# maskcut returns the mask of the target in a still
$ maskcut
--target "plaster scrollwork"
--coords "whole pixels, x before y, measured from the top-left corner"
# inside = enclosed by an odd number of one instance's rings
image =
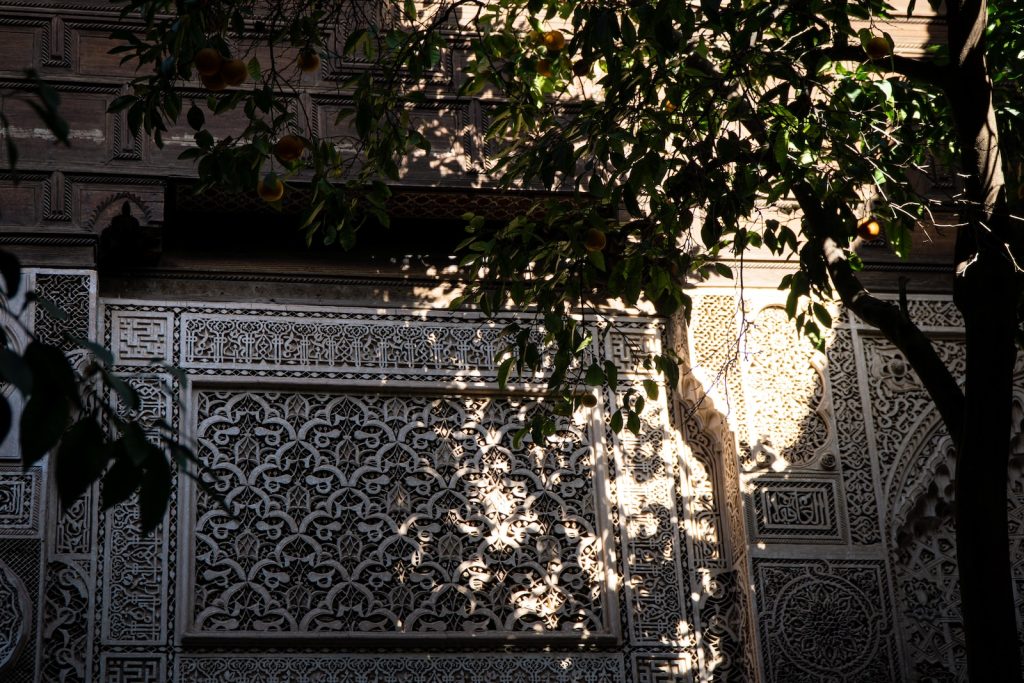
[[[633,665],[634,669],[633,674],[635,683],[693,683],[696,664],[690,656],[668,653],[635,655]]]
[[[616,437],[619,456],[617,486],[620,502],[624,554],[627,559],[624,579],[632,608],[628,617],[634,642],[666,644],[682,644],[692,640],[682,569],[686,565],[685,548],[680,535],[679,512],[676,507],[676,488],[679,475],[679,459],[660,412],[643,412],[641,416],[641,429],[638,437],[623,431]]]
[[[850,325],[843,325],[835,330],[827,350],[829,377],[833,395],[841,476],[852,542],[858,545],[867,545],[879,542],[881,538],[878,498],[875,489],[875,481],[872,471],[861,392],[858,380],[857,359]]]
[[[879,337],[861,333],[861,342],[867,368],[867,393],[871,407],[870,414],[879,461],[884,471],[894,467],[896,459],[904,452],[917,452],[918,445],[906,440],[908,435],[919,440],[926,435],[914,428],[915,421],[933,410],[932,401],[914,373],[894,373],[905,368],[903,358],[890,342]],[[962,343],[956,339],[938,338],[933,340],[933,346],[954,377],[964,377],[965,363]]]
[[[42,670],[43,680],[54,680],[63,683],[83,683],[87,682],[91,658],[87,645],[92,585],[87,569],[74,560],[54,560],[49,563],[46,584],[43,617],[44,624]]]
[[[681,374],[677,410],[685,447],[681,449],[688,502],[679,504],[687,517],[686,540],[693,553],[691,561],[694,613],[702,631],[700,640],[703,668],[715,680],[754,680],[756,662],[746,586],[750,583],[746,573],[747,553],[739,488],[739,475],[735,436],[725,418],[691,369],[684,366]],[[734,314],[732,297],[716,297],[716,302]],[[667,676],[664,680],[678,680]]]
[[[749,483],[745,496],[746,509],[752,542],[827,543],[838,543],[845,541],[845,520],[840,513],[842,506],[838,490],[838,482],[832,477],[781,475],[763,475]]]
[[[208,465],[212,484],[229,509],[200,489],[195,494],[192,631],[205,634],[444,634],[605,634],[607,610],[603,593],[604,569],[593,480],[596,464],[585,426],[564,420],[546,445],[513,446],[513,436],[527,418],[526,407],[512,399],[201,391],[196,402],[198,454]]]
[[[886,496],[889,506],[886,518],[903,638],[907,645],[907,670],[913,679],[967,681],[962,642],[963,634],[956,566],[956,542],[952,518],[954,491],[956,449],[935,411],[931,409],[917,422],[906,437],[903,451],[886,478]],[[1024,531],[1024,481],[1021,474],[1024,461],[1024,393],[1018,393],[1013,405],[1014,433],[1008,465],[1010,541],[1018,615],[1024,614]]]
[[[105,571],[102,630],[103,640],[108,643],[161,643],[166,636],[167,594],[167,566],[168,540],[167,528],[164,524],[146,535],[140,532],[138,505],[133,502],[106,510],[104,517]],[[139,399],[137,409],[129,412],[123,403],[117,402],[119,413],[129,416],[144,428],[149,439],[159,444],[157,422],[172,422],[171,387],[165,376],[136,375],[128,378],[128,382],[135,390]],[[124,663],[119,660],[113,666],[119,666]]]
[[[131,515],[106,514],[106,542],[128,550],[122,565],[105,559],[98,670],[116,680],[172,677],[185,683],[230,680],[358,680],[375,683],[430,679],[621,683],[633,675],[695,681],[705,670],[746,681],[754,675],[747,603],[744,544],[726,542],[742,525],[734,438],[718,411],[703,412],[690,427],[699,455],[679,444],[663,400],[646,404],[639,436],[611,434],[606,405],[563,422],[542,449],[527,439],[516,449],[511,436],[530,414],[519,398],[493,394],[495,333],[504,323],[467,314],[389,309],[184,304],[172,302],[108,301],[102,305],[105,333],[122,371],[138,384],[148,416],[166,411],[158,391],[145,392],[153,358],[170,359],[191,374],[189,424],[182,425],[173,401],[171,423],[197,436],[197,452],[211,467],[216,498],[185,482],[179,515],[170,519],[166,537],[135,540]],[[663,342],[658,321],[624,317],[600,331],[593,355],[633,363],[636,349],[655,351]],[[133,576],[157,579],[152,559],[167,552],[162,584],[180,599],[153,621],[121,606],[146,592],[130,585]],[[407,656],[395,651],[423,640],[473,646],[474,652]],[[297,655],[292,648],[301,644],[358,644],[379,652]],[[181,640],[184,650],[167,652],[165,670],[132,648]],[[240,648],[258,642],[284,649],[261,656]],[[561,643],[586,644],[593,652],[561,653]],[[552,652],[498,652],[502,648],[552,647]],[[199,649],[214,644],[225,652],[207,657]],[[720,489],[722,477],[732,479],[732,489]],[[694,580],[694,565],[707,568]]]
[[[950,329],[960,331],[963,327],[963,318],[953,301],[946,298],[940,299],[922,297],[920,298],[911,298],[908,302],[908,315],[918,326],[925,327]]]
[[[47,530],[48,548],[42,594],[40,680],[72,683],[90,681],[94,672],[91,649],[91,637],[94,619],[96,562],[95,555],[97,489],[92,488],[70,506],[52,517],[53,527]],[[65,316],[53,317],[45,307],[36,305],[34,313],[34,333],[38,338],[63,350],[72,365],[81,366],[91,357],[74,339],[92,339],[96,307],[96,274],[89,271],[56,270],[35,272],[33,286],[36,294],[50,301],[64,312]]]
[[[753,650],[753,637],[751,621],[752,604],[747,590],[751,582],[745,564],[735,569],[711,571],[698,570],[701,588],[699,611],[703,626],[703,666],[712,680],[731,681],[757,681],[756,666],[757,655]]]
[[[42,492],[42,476],[40,468],[36,468],[25,471],[19,466],[12,466],[8,469],[0,468],[0,537],[25,536],[35,536],[39,530]]]
[[[112,653],[104,655],[101,659],[101,676],[103,683],[160,683],[164,680],[164,672],[166,665],[163,655],[155,654],[136,654]]]
[[[10,670],[16,663],[26,643],[32,616],[29,596],[23,583],[10,567],[0,560],[0,674]]]
[[[434,681],[457,683],[483,682],[578,683],[619,683],[625,679],[624,663],[620,655],[556,652],[540,654],[518,653],[509,654],[497,653],[482,656],[451,654],[414,654],[404,655],[356,654],[332,656],[314,655],[264,655],[234,656],[227,654],[208,656],[183,656],[179,658],[178,680],[193,683],[223,683],[227,681],[273,681],[280,683],[334,682],[383,683]]]
[[[706,393],[709,398],[713,397],[719,411],[728,418],[739,439],[740,452],[750,447],[746,440],[746,402],[742,388],[740,363],[742,344],[741,330],[736,319],[741,306],[733,294],[695,294],[690,328],[691,340],[690,367],[701,387],[701,398]]]
[[[119,365],[136,366],[150,366],[156,361],[171,362],[172,322],[172,315],[168,313],[157,313],[153,314],[139,313],[124,316],[115,311],[112,317],[112,347]]]
[[[904,392],[919,391],[921,387],[920,383],[909,364],[902,353],[894,350],[883,350],[868,357],[868,371],[871,378],[884,383],[888,390],[895,393]]]
[[[960,643],[962,635],[959,588],[956,578],[955,537],[950,514],[951,490],[955,467],[955,450],[933,413],[927,416],[907,439],[911,447],[901,456],[887,483],[888,512],[886,521],[900,623],[907,652],[906,668],[914,679],[967,681]]]
[[[46,298],[64,312],[66,317],[62,320],[49,315],[43,307],[36,307],[34,326],[34,333],[41,341],[59,347],[67,353],[77,352],[77,345],[66,336],[65,332],[72,337],[89,338],[91,329],[95,290],[95,278],[90,274],[66,273],[38,273],[35,278],[34,287],[36,295]]]
[[[766,668],[766,680],[775,683],[797,680],[818,681],[892,681],[900,679],[889,600],[885,596],[885,570],[882,561],[811,561],[763,559],[754,559],[754,574],[760,617],[761,646]]]
[[[751,469],[783,469],[795,466],[834,467],[835,435],[831,398],[826,377],[824,357],[798,336],[784,308],[777,306],[767,306],[757,314],[748,334],[748,363],[745,369],[745,378],[751,414],[753,444],[748,457],[744,457],[744,466]]]

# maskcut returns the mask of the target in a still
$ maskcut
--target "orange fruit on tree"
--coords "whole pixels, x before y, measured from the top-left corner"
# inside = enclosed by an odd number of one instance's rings
[[[299,53],[297,60],[297,64],[301,71],[308,73],[320,70],[321,61],[320,56],[311,48],[303,48]]]
[[[195,55],[193,61],[197,71],[200,76],[213,76],[219,73],[223,63],[223,59],[219,51],[211,47],[207,47],[199,50]]]
[[[239,59],[230,59],[225,61],[221,67],[220,74],[225,83],[229,86],[238,86],[245,82],[248,76],[248,71],[245,62]]]
[[[269,203],[278,201],[283,197],[284,191],[284,184],[275,173],[271,172],[258,181],[257,191],[259,196],[265,201]]]
[[[544,33],[542,37],[542,42],[547,49],[554,52],[558,52],[565,48],[566,42],[564,35],[559,30],[552,30]]]
[[[596,228],[589,228],[584,237],[584,246],[588,251],[595,252],[603,250],[608,242],[604,232]]]
[[[209,76],[201,76],[201,81],[204,87],[211,91],[216,92],[222,91],[228,86],[219,72]]]
[[[540,75],[549,78],[553,76],[552,64],[550,60],[544,59],[538,59],[535,64],[535,71]]]
[[[869,216],[858,223],[856,230],[858,236],[866,240],[872,240],[877,238],[881,235],[882,229],[881,225],[875,217]]]
[[[864,49],[869,58],[873,60],[881,59],[890,56],[892,53],[891,45],[885,36],[877,35],[870,38],[864,45]]]
[[[580,401],[581,405],[588,408],[592,408],[597,406],[598,400],[596,396],[592,393],[587,393],[580,396]]]
[[[274,145],[273,150],[275,157],[283,163],[289,163],[300,158],[305,148],[305,142],[298,136],[291,134],[287,134],[280,138]]]

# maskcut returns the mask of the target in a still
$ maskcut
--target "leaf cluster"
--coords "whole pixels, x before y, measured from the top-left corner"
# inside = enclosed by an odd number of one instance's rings
[[[171,425],[162,418],[143,423],[140,416],[140,397],[129,381],[111,371],[115,359],[108,349],[90,340],[77,338],[64,333],[66,346],[80,350],[69,357],[63,349],[35,338],[21,321],[32,304],[59,323],[67,320],[67,314],[52,302],[33,293],[21,291],[22,275],[19,261],[10,252],[0,251],[0,274],[4,283],[0,296],[0,313],[10,324],[6,331],[0,327],[0,380],[19,394],[22,402],[18,433],[23,466],[29,469],[49,453],[61,506],[67,510],[98,482],[103,510],[137,496],[140,529],[147,534],[161,523],[166,513],[174,472],[172,463],[193,478],[199,463],[190,448],[181,443]],[[14,416],[11,391],[0,396],[0,443],[12,433]],[[175,379],[175,385],[164,388],[174,396],[184,377],[178,369],[164,367]]]
[[[827,306],[835,294],[823,245],[836,244],[852,267],[859,267],[857,224],[871,214],[883,225],[885,245],[897,256],[908,256],[913,232],[931,224],[934,212],[955,209],[962,198],[940,182],[958,153],[944,80],[949,58],[938,44],[922,57],[895,55],[883,22],[897,18],[885,0],[826,0],[679,3],[660,0],[613,2],[522,0],[384,4],[382,13],[351,16],[348,3],[277,1],[263,5],[233,2],[171,4],[152,0],[130,0],[124,14],[140,25],[120,48],[154,74],[135,80],[133,93],[115,105],[126,107],[132,124],[160,140],[160,126],[178,118],[196,50],[208,47],[249,57],[253,84],[194,103],[187,116],[197,144],[182,155],[196,160],[201,183],[249,190],[266,170],[315,189],[303,226],[308,239],[350,247],[365,224],[387,225],[388,185],[402,178],[412,159],[430,149],[428,125],[411,115],[417,106],[440,95],[437,73],[453,49],[466,55],[459,96],[478,98],[487,113],[488,177],[507,189],[544,188],[552,196],[508,222],[467,215],[467,239],[460,245],[464,292],[456,303],[474,305],[489,314],[511,307],[534,317],[533,333],[509,330],[505,373],[548,371],[548,389],[573,405],[580,386],[599,376],[578,345],[590,335],[584,317],[597,318],[605,305],[649,307],[662,316],[689,311],[688,286],[709,277],[733,277],[732,266],[752,257],[788,261],[793,269],[779,282],[795,325],[822,348],[832,321]],[[1019,149],[1021,17],[1015,2],[992,2],[987,33],[996,80],[998,120],[1009,150]],[[314,127],[302,105],[307,85],[319,93],[333,83],[342,102],[331,127]],[[312,50],[323,59],[330,80],[305,83],[293,60],[256,57]],[[301,161],[275,160],[274,143],[286,131],[302,137],[306,146]],[[238,133],[217,139],[207,127],[208,116],[239,116]],[[809,198],[823,209],[815,221],[795,209]],[[1012,188],[1020,186],[1020,164],[1007,169]],[[676,364],[664,357],[646,359],[666,371]]]

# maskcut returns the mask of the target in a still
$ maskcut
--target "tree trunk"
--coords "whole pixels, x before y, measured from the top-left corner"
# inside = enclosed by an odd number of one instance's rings
[[[1015,354],[1015,317],[1014,274],[1004,255],[984,250],[958,281],[958,302],[965,317],[966,343],[965,428],[957,455],[955,520],[962,609],[970,681],[997,681],[1009,683],[1021,680],[1015,609],[1012,586],[1007,509],[1007,460],[1010,448],[1011,413]]]
[[[956,253],[957,267],[954,296],[965,322],[966,352],[965,413],[962,438],[957,452],[955,517],[959,574],[969,676],[971,681],[1012,683],[1022,681],[1009,549],[1007,471],[1012,421],[1013,371],[1016,357],[1015,335],[1019,280],[1011,248],[1018,241],[1008,217],[991,83],[985,60],[984,29],[987,19],[986,0],[954,0],[948,4],[951,72],[947,88],[954,116],[965,185]]]

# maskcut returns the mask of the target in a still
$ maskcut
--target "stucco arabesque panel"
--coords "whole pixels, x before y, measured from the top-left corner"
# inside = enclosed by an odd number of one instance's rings
[[[133,361],[119,369],[127,373],[145,373],[147,353],[185,365],[191,363],[192,391],[223,391],[272,386],[286,392],[322,391],[324,386],[359,393],[383,384],[401,396],[427,385],[434,392],[487,392],[493,385],[493,356],[489,356],[486,327],[481,331],[481,318],[428,311],[262,307],[233,305],[185,306],[155,302],[107,301],[103,310],[110,344],[125,346]],[[644,614],[644,632],[659,635],[641,650],[654,652],[643,657],[671,656],[680,661],[693,661],[693,655],[685,655],[687,638],[677,639],[679,624],[689,621],[685,608],[662,612],[641,607],[646,599],[662,601],[676,590],[686,592],[687,577],[678,577],[679,566],[688,564],[683,544],[677,535],[666,560],[673,568],[672,591],[661,590],[665,583],[650,584],[653,590],[634,591],[623,604],[623,615]],[[661,334],[650,320],[623,318],[616,321],[617,334],[602,337],[598,353],[628,364],[637,348],[648,347]],[[385,328],[391,333],[374,336],[375,343],[356,352],[350,347],[324,345],[324,338],[354,325]],[[615,515],[619,523],[602,533],[604,544],[620,536],[619,530],[641,528],[648,513],[642,502],[638,508]],[[607,548],[622,547],[623,566],[646,585],[653,576],[629,548],[617,542]],[[652,473],[642,463],[650,461],[645,448],[624,452],[620,476],[628,471]],[[271,343],[274,335],[284,342],[272,353],[255,362],[251,342]],[[641,436],[657,452],[661,450],[651,439],[665,438],[656,426],[649,434],[647,420]],[[670,512],[672,519],[678,534],[685,533],[679,511]],[[220,355],[219,359],[238,366],[224,369],[201,349]],[[670,497],[679,500],[680,482],[666,484]],[[608,586],[624,586],[618,572],[609,572]],[[181,614],[172,618],[180,635],[186,616]],[[659,488],[664,474],[655,471],[649,482]],[[415,349],[417,331],[426,333],[426,343]],[[174,580],[174,565],[168,570],[178,587],[187,588],[187,579]],[[226,326],[209,325],[217,316],[228,319]],[[731,591],[718,591],[719,600],[733,600]],[[359,357],[333,355],[337,348]],[[140,662],[135,670],[145,670],[151,665]],[[162,343],[160,329],[170,330]],[[132,319],[136,313],[141,321],[137,327]],[[263,325],[276,325],[269,334]],[[670,654],[656,655],[667,647]],[[661,426],[666,423],[651,412]],[[170,671],[178,666],[168,661]],[[227,347],[219,339],[236,345]]]

